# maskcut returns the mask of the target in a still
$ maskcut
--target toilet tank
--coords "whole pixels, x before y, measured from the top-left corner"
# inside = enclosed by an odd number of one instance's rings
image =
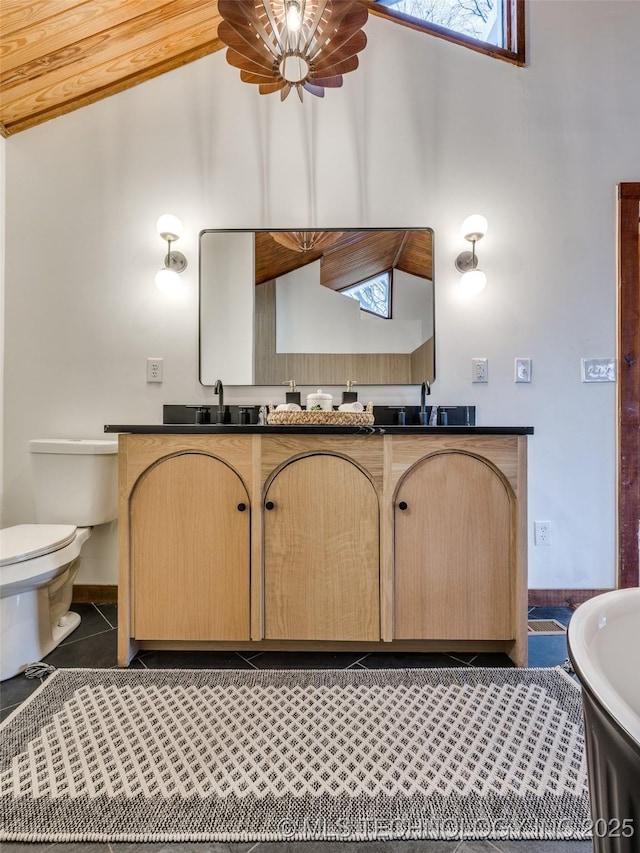
[[[53,523],[72,524],[79,527],[99,525],[114,520],[117,516],[117,440],[67,439],[37,439],[29,441],[34,482],[35,520],[39,523]]]

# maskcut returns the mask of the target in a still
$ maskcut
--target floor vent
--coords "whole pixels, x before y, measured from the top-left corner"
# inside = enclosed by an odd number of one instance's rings
[[[528,622],[528,634],[545,635],[566,634],[566,627],[556,620],[554,619],[530,619]]]

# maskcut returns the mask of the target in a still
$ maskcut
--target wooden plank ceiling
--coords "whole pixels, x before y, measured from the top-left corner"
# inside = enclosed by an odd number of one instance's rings
[[[216,36],[219,19],[217,0],[31,0],[0,0],[0,118],[2,134],[8,136],[123,90],[220,49],[223,45]]]
[[[216,35],[220,21],[217,0],[0,0],[0,134],[8,136],[109,96],[225,47]],[[372,12],[383,16],[386,11],[373,0],[360,0]]]
[[[8,136],[122,91],[224,47],[218,36],[218,0],[0,0],[0,135]],[[387,11],[374,0],[360,0],[370,11],[385,18]]]

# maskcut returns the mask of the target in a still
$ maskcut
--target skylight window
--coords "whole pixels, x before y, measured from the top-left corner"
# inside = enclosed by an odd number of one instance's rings
[[[525,63],[524,12],[524,0],[367,0],[370,11],[408,26],[469,47],[477,51],[521,65]]]
[[[358,301],[362,310],[385,319],[391,319],[391,271],[386,271],[376,276],[351,286],[341,289],[339,293]]]

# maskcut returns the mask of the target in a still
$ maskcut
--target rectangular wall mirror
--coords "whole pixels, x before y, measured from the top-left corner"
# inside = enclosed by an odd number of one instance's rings
[[[200,235],[200,383],[212,386],[218,378],[228,385],[278,385],[291,378],[299,385],[343,385],[349,378],[361,384],[417,384],[435,379],[435,332],[433,272],[433,232],[430,228],[388,229],[326,229],[318,231],[230,230],[203,230]]]

